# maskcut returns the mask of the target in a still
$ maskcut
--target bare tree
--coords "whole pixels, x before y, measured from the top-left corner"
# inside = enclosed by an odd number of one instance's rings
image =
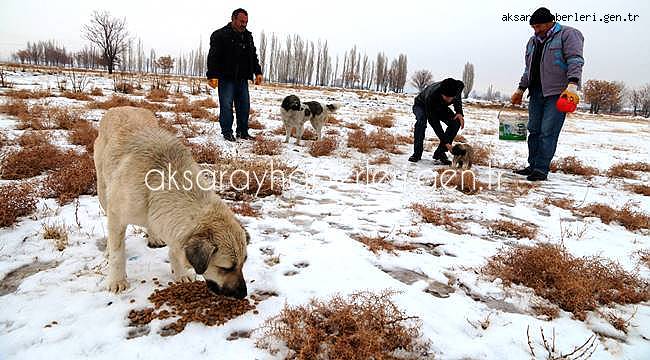
[[[123,53],[128,45],[128,32],[126,26],[126,22],[125,18],[114,18],[106,11],[94,11],[89,24],[83,25],[82,30],[84,37],[91,42],[99,47],[103,51],[103,55],[109,74],[112,74],[114,68],[120,61],[119,55]]]
[[[418,91],[421,91],[427,86],[433,82],[433,77],[432,73],[428,70],[423,69],[415,71],[411,78],[411,85],[418,89]]]
[[[159,68],[163,71],[164,74],[169,74],[171,70],[174,66],[174,60],[170,57],[172,56],[166,55],[168,56],[162,56],[155,60],[155,66]]]
[[[474,65],[468,62],[465,65],[462,76],[462,80],[464,84],[463,95],[465,99],[468,98],[469,95],[473,87],[474,81]]]
[[[590,112],[596,114],[603,110],[611,112],[617,111],[621,108],[624,91],[624,83],[601,80],[588,80],[583,87],[583,92],[585,96],[585,100],[590,104]]]

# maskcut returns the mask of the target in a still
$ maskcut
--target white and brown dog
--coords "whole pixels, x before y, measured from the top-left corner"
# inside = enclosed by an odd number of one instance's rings
[[[461,168],[467,170],[471,168],[472,164],[472,160],[473,152],[472,147],[468,144],[460,143],[453,146],[451,150],[451,154],[453,155],[453,158],[451,166],[453,168]]]
[[[298,97],[294,95],[290,95],[284,98],[281,107],[281,114],[286,133],[285,144],[289,141],[293,129],[296,129],[296,144],[299,145],[303,135],[305,122],[309,121],[317,134],[318,140],[322,139],[322,129],[329,115],[336,112],[341,107],[337,104],[328,104],[324,106],[319,102],[315,101],[309,101],[302,104]]]

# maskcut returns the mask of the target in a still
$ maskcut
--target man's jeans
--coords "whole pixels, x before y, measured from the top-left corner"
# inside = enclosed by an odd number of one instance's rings
[[[529,152],[528,161],[530,168],[548,174],[551,161],[555,153],[560,132],[564,122],[566,114],[557,110],[556,105],[559,95],[544,97],[541,88],[530,88],[528,129],[529,133],[528,138],[528,144]]]
[[[423,151],[423,146],[427,125],[427,116],[424,106],[414,105],[412,109],[416,119],[414,130],[414,156],[421,158]],[[439,119],[428,119],[430,124],[434,121],[440,121],[446,124],[447,128],[445,134],[449,139],[454,139],[460,127],[459,122],[453,120],[454,113],[447,107],[444,114],[439,114]],[[433,154],[442,154],[446,152],[447,148],[441,142]]]
[[[219,79],[218,87],[219,107],[220,111],[219,116],[219,120],[222,135],[228,135],[233,133],[232,127],[233,121],[233,101],[235,107],[237,122],[236,133],[240,135],[248,135],[248,121],[249,117],[250,103],[247,79],[236,80],[228,79]]]

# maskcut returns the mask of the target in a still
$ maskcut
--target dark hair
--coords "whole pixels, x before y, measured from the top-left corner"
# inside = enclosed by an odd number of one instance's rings
[[[232,12],[232,17],[233,19],[239,15],[241,13],[242,13],[247,16],[248,16],[248,14],[246,10],[242,8],[238,8]]]

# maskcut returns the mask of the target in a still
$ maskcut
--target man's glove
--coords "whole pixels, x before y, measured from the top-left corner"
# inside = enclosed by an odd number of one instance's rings
[[[262,74],[257,74],[255,78],[254,84],[257,85],[261,85],[263,81],[263,77]]]
[[[214,78],[208,80],[208,85],[212,88],[214,89],[218,87],[218,79]]]
[[[511,97],[511,103],[514,105],[519,105],[522,103],[523,95],[524,91],[522,89],[518,88],[513,94]]]
[[[578,94],[577,93],[577,85],[573,83],[569,83],[566,89],[562,92],[561,97],[563,97],[566,95],[567,99],[573,103],[577,106],[580,102],[580,98]]]

